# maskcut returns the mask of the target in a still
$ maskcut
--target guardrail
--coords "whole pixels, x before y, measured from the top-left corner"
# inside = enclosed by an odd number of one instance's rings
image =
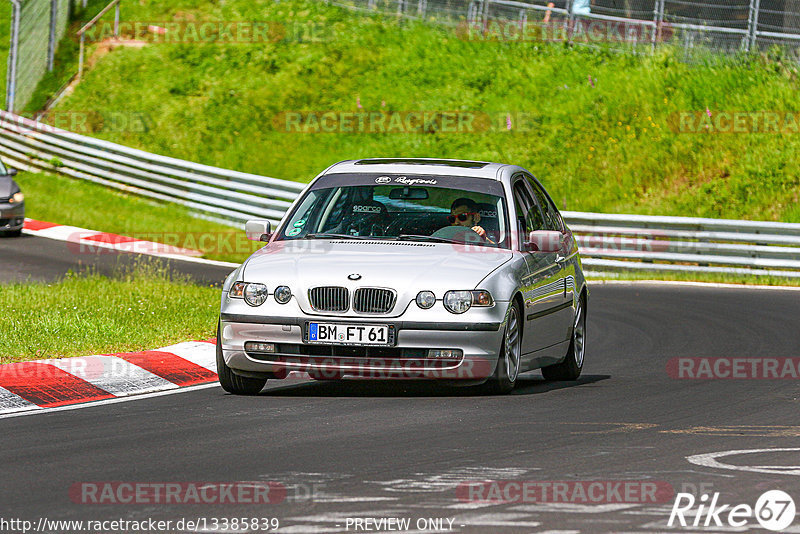
[[[51,172],[86,180],[152,198],[181,204],[204,214],[208,218],[226,221],[243,221],[249,218],[262,218],[277,223],[291,203],[304,188],[305,184],[223,169],[150,153],[102,140],[69,132],[7,112],[0,111],[0,154],[10,166],[30,170]]]
[[[563,212],[564,217],[576,236],[585,267],[589,270],[602,272],[615,271],[671,271],[763,275],[800,278],[800,224],[703,218]]]
[[[205,217],[231,224],[254,218],[262,218],[277,223],[291,203],[304,188],[305,184],[223,169],[158,155],[66,131],[0,110],[0,155],[9,166],[30,170],[51,172],[89,181],[152,198],[184,205]],[[766,275],[800,278],[800,224],[699,218],[606,214],[564,211],[563,215],[576,235],[586,269],[595,272],[631,271],[647,272],[671,271]]]

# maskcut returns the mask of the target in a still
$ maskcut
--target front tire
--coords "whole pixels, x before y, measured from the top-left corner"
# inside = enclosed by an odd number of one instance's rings
[[[224,390],[230,393],[240,395],[256,395],[262,390],[268,379],[249,378],[236,375],[226,364],[223,357],[219,325],[217,330],[216,351],[216,358],[217,372],[220,384]]]
[[[514,390],[519,373],[521,358],[521,317],[518,305],[514,300],[509,311],[502,343],[495,372],[487,383],[489,391],[493,393],[506,394]]]
[[[572,337],[569,349],[566,357],[564,361],[558,364],[547,366],[542,368],[542,374],[546,380],[559,381],[570,381],[575,380],[580,376],[584,362],[585,348],[586,323],[585,306],[585,300],[582,295],[578,301],[574,322]]]

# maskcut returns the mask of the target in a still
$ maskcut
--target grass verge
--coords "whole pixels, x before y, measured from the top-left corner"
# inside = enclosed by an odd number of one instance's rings
[[[93,274],[86,276],[68,275],[57,283],[32,283],[4,285],[0,294],[0,363],[50,358],[145,350],[149,350],[188,340],[214,338],[219,307],[219,289],[196,285],[187,279],[171,276],[164,270],[147,263],[142,263],[111,278]]]

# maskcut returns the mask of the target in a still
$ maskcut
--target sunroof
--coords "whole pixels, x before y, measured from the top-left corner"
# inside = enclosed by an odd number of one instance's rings
[[[488,164],[484,162],[457,160],[423,159],[367,159],[357,161],[355,165],[371,165],[394,164],[421,165],[434,165],[477,169],[485,167]]]

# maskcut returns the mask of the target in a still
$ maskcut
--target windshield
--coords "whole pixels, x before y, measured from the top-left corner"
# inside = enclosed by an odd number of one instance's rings
[[[471,190],[429,185],[342,185],[337,187],[317,188],[309,191],[293,212],[277,238],[283,240],[324,238],[339,239],[355,239],[362,238],[396,240],[419,240],[435,242],[466,243],[482,246],[508,248],[507,220],[504,201],[501,196]]]

